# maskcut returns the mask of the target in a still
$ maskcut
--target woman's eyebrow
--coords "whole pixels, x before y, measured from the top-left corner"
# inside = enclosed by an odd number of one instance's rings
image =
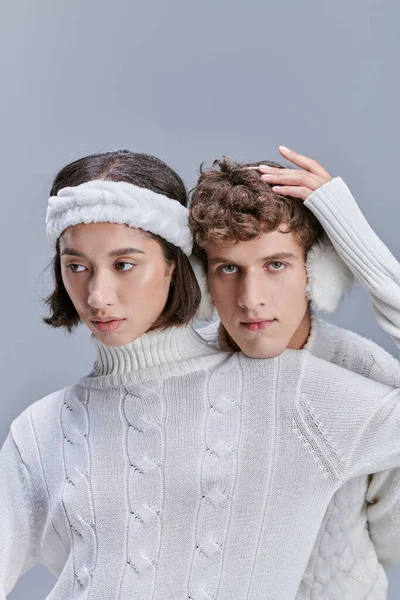
[[[126,247],[128,248],[123,248],[114,250],[109,253],[107,256],[112,257],[129,254],[145,254],[145,252],[144,251],[137,248],[131,247]]]
[[[61,256],[68,255],[73,256],[80,257],[84,258],[84,254],[80,253],[72,248],[68,248],[68,247],[62,251]]]
[[[109,253],[108,256],[111,257],[119,256],[129,254],[145,254],[144,251],[137,248],[132,247],[123,248],[114,250]],[[61,256],[67,255],[85,258],[84,254],[79,252],[72,248],[65,248],[62,252]]]

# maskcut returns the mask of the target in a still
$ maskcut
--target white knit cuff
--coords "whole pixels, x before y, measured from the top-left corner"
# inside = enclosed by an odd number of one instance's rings
[[[49,241],[54,245],[63,231],[71,226],[83,223],[107,222],[128,225],[158,235],[181,249],[188,257],[192,252],[193,238],[188,225],[188,209],[175,200],[154,192],[146,188],[142,188],[126,182],[95,180],[73,187],[66,187],[61,189],[56,196],[50,197],[46,217],[46,230]]]

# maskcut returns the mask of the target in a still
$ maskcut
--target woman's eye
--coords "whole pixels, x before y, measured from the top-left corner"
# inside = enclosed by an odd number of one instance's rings
[[[229,274],[236,273],[237,271],[237,267],[234,265],[224,265],[220,267],[220,272],[221,272],[225,274]]]
[[[268,268],[272,271],[279,271],[283,270],[286,266],[284,263],[278,262],[272,262],[274,263],[269,263]]]
[[[87,268],[82,265],[81,265],[73,263],[67,265],[67,269],[75,273],[83,272],[83,271]]]
[[[131,263],[122,261],[121,262],[117,262],[115,265],[115,268],[120,271],[128,271],[132,269],[135,265]]]

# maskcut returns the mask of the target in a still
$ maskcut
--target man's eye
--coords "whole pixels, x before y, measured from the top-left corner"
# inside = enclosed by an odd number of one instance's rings
[[[220,267],[220,272],[221,272],[225,274],[229,274],[236,273],[237,271],[237,267],[234,265],[224,265]]]
[[[71,263],[66,266],[66,268],[70,270],[71,272],[76,273],[82,272],[87,268],[82,265]]]
[[[115,268],[120,271],[128,271],[132,269],[135,265],[131,263],[122,261],[115,263]]]
[[[286,266],[284,263],[280,262],[271,262],[273,263],[269,263],[268,268],[272,271],[279,271],[283,270]]]

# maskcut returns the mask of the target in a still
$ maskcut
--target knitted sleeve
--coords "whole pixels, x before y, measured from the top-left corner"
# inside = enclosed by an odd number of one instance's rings
[[[373,474],[366,494],[367,506],[367,514],[369,533],[375,548],[379,562],[387,569],[400,562],[400,469],[393,469]],[[381,349],[377,348],[373,353],[373,365],[369,375],[372,379],[383,382],[391,386],[400,388],[400,363]]]
[[[357,279],[370,296],[373,303],[374,312],[380,325],[393,339],[400,352],[400,264],[371,228],[363,215],[350,191],[342,179],[338,177],[322,186],[310,195],[305,204],[317,217],[341,257],[352,271]]]
[[[383,566],[387,570],[394,565],[400,562],[400,469],[395,469],[375,474],[372,479],[368,489],[366,498],[368,503],[367,511],[369,528],[370,535],[375,547],[379,561]]]
[[[374,389],[368,390],[366,385],[366,405],[364,409],[357,410],[355,416],[355,423],[359,422],[354,431],[354,438],[347,448],[346,463],[347,479],[361,475],[378,473],[390,469],[398,469],[400,465],[400,389],[395,389],[384,386],[374,402],[369,393]],[[365,383],[378,384],[367,379]],[[354,417],[350,410],[349,418]]]
[[[369,294],[372,300],[375,314],[380,326],[391,335],[400,351],[400,265],[367,223],[350,191],[342,179],[337,178],[323,186],[309,197],[305,204],[318,218],[341,256],[350,268],[362,286]],[[368,507],[367,511],[370,536],[374,544],[379,561],[386,569],[400,561],[400,469],[395,469],[373,474],[367,494]],[[400,366],[389,359],[376,361],[370,376],[374,379],[400,388]]]
[[[4,600],[6,596],[13,588],[19,577],[32,567],[36,561],[36,549],[37,545],[32,496],[32,488],[28,470],[21,457],[20,453],[11,433],[10,432],[0,452],[0,600]]]
[[[301,388],[301,400],[298,408],[304,413],[305,419],[309,424],[310,434],[321,447],[325,448],[336,465],[341,483],[358,476],[376,473],[386,470],[400,467],[400,390],[362,376],[358,374],[308,354],[305,359],[305,366]]]

